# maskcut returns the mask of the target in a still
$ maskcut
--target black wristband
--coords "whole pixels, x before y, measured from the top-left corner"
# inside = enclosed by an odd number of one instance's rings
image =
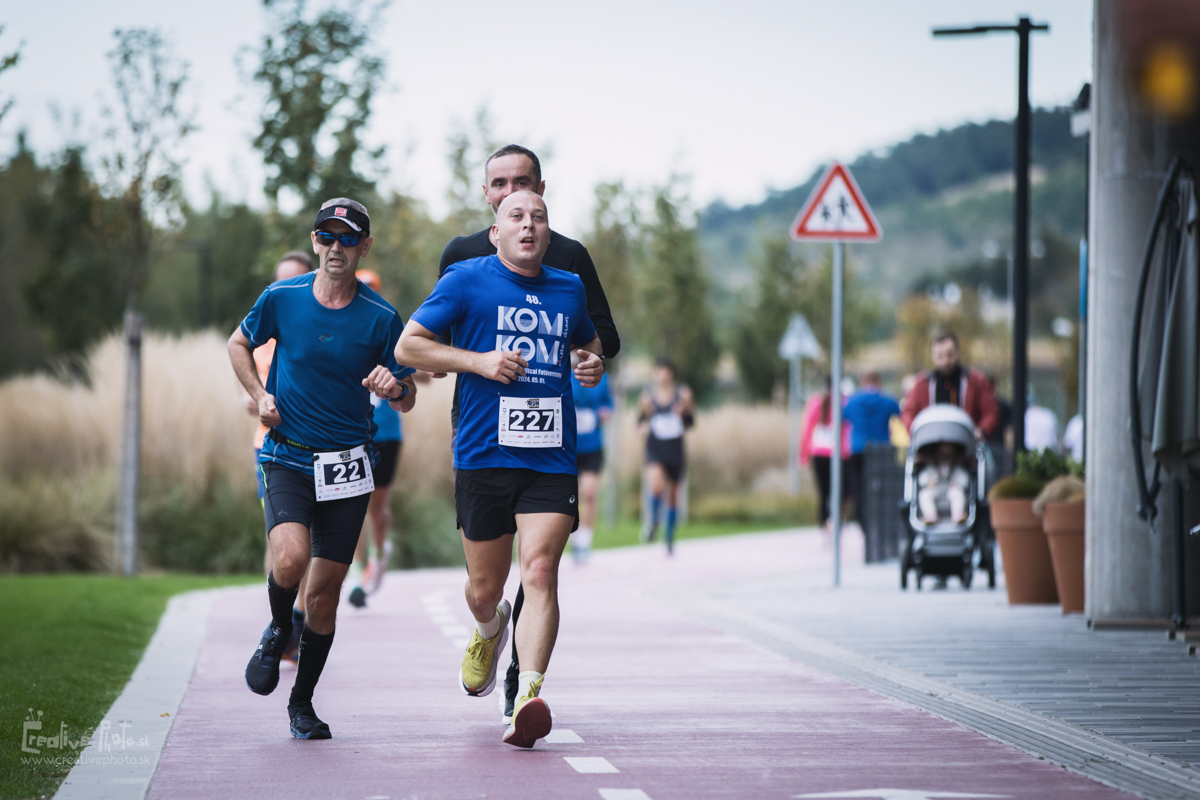
[[[406,397],[409,392],[408,385],[400,381],[399,385],[401,388],[401,392],[399,396],[395,398],[388,398],[389,402],[400,402]]]

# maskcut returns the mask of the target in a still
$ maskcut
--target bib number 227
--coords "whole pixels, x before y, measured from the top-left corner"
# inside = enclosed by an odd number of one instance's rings
[[[562,447],[562,398],[529,398],[501,397],[498,437],[500,446],[534,448]]]

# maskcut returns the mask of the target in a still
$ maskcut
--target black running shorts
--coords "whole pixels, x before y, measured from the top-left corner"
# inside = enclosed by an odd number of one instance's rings
[[[268,535],[277,525],[287,522],[299,523],[311,530],[312,556],[350,565],[363,525],[371,493],[348,498],[320,502],[316,502],[314,479],[304,473],[273,463],[261,464],[266,488],[263,507]]]
[[[588,472],[601,473],[604,463],[604,450],[598,450],[590,453],[577,453],[577,466],[580,473]]]
[[[389,488],[393,482],[401,450],[402,442],[398,440],[375,442],[379,455],[379,461],[372,471],[375,488]]]
[[[471,541],[488,541],[516,533],[516,514],[559,513],[574,517],[572,532],[578,527],[577,475],[538,472],[530,469],[510,468],[491,468],[471,470],[457,470],[455,476],[455,501],[458,526]]]

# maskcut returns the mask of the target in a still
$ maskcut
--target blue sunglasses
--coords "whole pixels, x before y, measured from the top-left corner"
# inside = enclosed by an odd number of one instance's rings
[[[356,247],[359,243],[362,235],[358,233],[345,233],[337,234],[327,231],[319,230],[314,232],[317,242],[325,246],[332,246],[335,241],[339,242],[343,247],[348,248]]]

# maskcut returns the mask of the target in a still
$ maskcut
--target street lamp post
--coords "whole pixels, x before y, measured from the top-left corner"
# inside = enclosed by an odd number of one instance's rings
[[[1049,31],[1049,25],[1032,23],[1028,17],[1021,17],[1016,25],[978,25],[967,28],[942,28],[932,30],[933,36],[973,35],[1000,31],[1017,33],[1019,42],[1018,65],[1018,103],[1015,138],[1014,256],[1012,284],[1013,322],[1012,397],[1012,421],[1015,451],[1024,450],[1024,428],[1028,377],[1027,354],[1028,328],[1029,206],[1030,127],[1031,117],[1028,93],[1030,32]]]

